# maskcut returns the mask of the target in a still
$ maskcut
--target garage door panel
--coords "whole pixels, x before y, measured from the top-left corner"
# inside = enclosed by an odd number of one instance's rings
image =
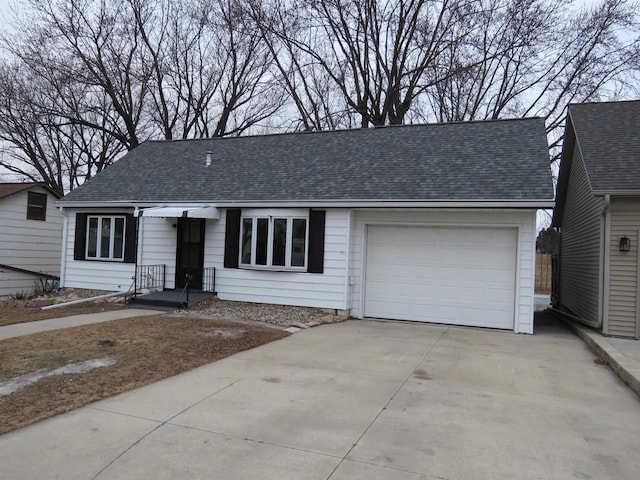
[[[514,315],[516,244],[516,229],[482,228],[418,227],[373,226],[368,229],[365,302],[365,316],[453,324],[485,326],[499,328],[513,328]]]

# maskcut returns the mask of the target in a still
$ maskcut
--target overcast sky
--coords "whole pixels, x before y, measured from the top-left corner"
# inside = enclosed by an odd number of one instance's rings
[[[0,0],[0,30],[4,30],[6,28],[7,24],[12,12],[11,8],[20,2],[17,0]],[[574,0],[575,5],[592,5],[598,3],[603,0]]]
[[[11,12],[10,5],[11,5],[13,4],[13,0],[0,0],[0,16],[1,22],[3,26],[6,24],[6,20],[8,16],[9,16]]]

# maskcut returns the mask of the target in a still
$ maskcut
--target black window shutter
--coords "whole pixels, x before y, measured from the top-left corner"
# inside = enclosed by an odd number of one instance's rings
[[[323,273],[324,255],[325,223],[325,211],[319,210],[310,210],[309,215],[309,237],[307,269],[308,273]]]
[[[77,213],[76,216],[75,228],[74,251],[74,260],[84,260],[85,258],[87,227],[87,213]]]
[[[125,228],[124,261],[126,263],[135,263],[137,255],[137,222],[135,217],[131,214],[127,214],[125,218],[126,225]]]
[[[240,239],[240,227],[241,209],[226,209],[226,216],[225,239],[224,264],[224,268],[238,268]]]

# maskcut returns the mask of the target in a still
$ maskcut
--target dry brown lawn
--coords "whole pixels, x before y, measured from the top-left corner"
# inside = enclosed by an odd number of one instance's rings
[[[275,328],[201,318],[169,315],[155,315],[106,322],[7,339],[0,342],[0,386],[11,379],[43,369],[50,370],[84,361],[108,358],[116,361],[113,366],[97,368],[85,373],[55,375],[43,378],[22,389],[0,397],[0,434],[16,429],[55,415],[122,392],[133,389],[263,344],[286,337],[288,333]]]
[[[54,301],[46,300],[0,300],[0,326],[68,316],[82,314],[114,310],[125,308],[125,304],[88,302],[49,310],[41,310],[41,306],[51,305]]]

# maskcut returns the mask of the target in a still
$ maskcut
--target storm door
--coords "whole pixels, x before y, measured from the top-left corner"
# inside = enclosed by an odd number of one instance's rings
[[[189,279],[189,289],[196,290],[201,290],[202,286],[204,255],[205,219],[183,218],[178,218],[177,239],[176,280],[175,278],[176,289],[183,289]]]

